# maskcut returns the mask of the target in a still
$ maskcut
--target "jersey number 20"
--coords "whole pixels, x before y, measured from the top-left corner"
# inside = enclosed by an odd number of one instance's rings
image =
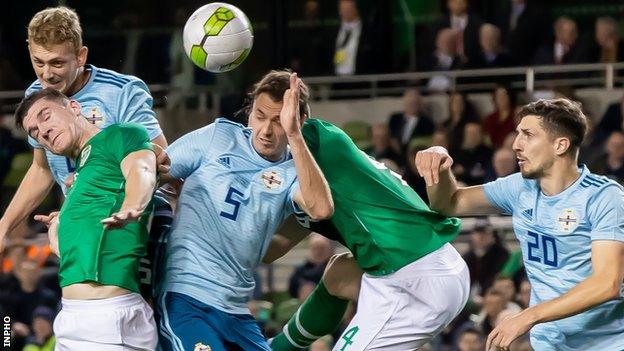
[[[539,234],[534,232],[528,231],[528,236],[533,238],[533,242],[527,240],[528,250],[528,260],[536,262],[540,262],[546,265],[554,267],[558,267],[558,261],[556,243],[555,239],[553,237]],[[540,250],[541,248],[542,254],[542,258],[535,254],[533,250]]]

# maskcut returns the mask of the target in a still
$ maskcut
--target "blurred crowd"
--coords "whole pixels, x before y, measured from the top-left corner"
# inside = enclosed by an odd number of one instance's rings
[[[365,74],[413,71],[445,71],[474,68],[491,68],[528,65],[619,62],[624,60],[624,42],[621,38],[621,8],[610,1],[597,1],[593,10],[580,1],[490,0],[450,0],[402,5],[403,1],[337,0],[304,0],[263,4],[247,0],[236,2],[250,17],[254,26],[255,41],[252,56],[223,84],[222,77],[207,74],[195,68],[185,57],[181,43],[181,29],[191,12],[205,2],[197,0],[188,0],[156,6],[141,0],[130,1],[110,0],[102,11],[94,11],[91,3],[67,1],[67,5],[78,9],[85,29],[85,43],[90,49],[89,62],[120,72],[137,75],[148,83],[193,84],[222,84],[244,87],[268,70],[277,67],[291,67],[303,76]],[[0,19],[0,90],[22,89],[32,80],[24,42],[25,34],[26,20],[36,12],[35,6],[11,4],[6,13],[24,14]],[[447,90],[450,84],[443,75],[428,81],[430,90]],[[574,8],[582,5],[591,13],[574,16]],[[50,0],[40,2],[41,8],[55,4]],[[413,25],[405,25],[406,18],[412,18]]]
[[[20,240],[12,240],[1,257],[2,269],[0,273],[0,315],[11,317],[12,335],[11,347],[15,350],[34,351],[52,351],[54,346],[54,337],[52,327],[55,316],[60,307],[61,290],[58,281],[58,258],[52,254],[46,236]]]
[[[423,198],[427,198],[424,181],[417,173],[414,163],[414,157],[417,151],[432,146],[441,146],[446,148],[454,159],[453,170],[458,180],[465,185],[477,185],[517,172],[517,163],[513,147],[517,122],[515,118],[517,109],[528,101],[519,102],[516,93],[505,85],[501,85],[491,92],[493,111],[486,115],[480,115],[464,93],[454,91],[449,94],[448,103],[449,118],[438,123],[428,114],[429,109],[417,88],[408,88],[403,95],[403,110],[389,116],[387,122],[368,126],[368,140],[359,140],[365,151],[399,173]],[[624,181],[624,151],[623,116],[624,99],[609,106],[603,116],[588,116],[591,125],[591,130],[581,150],[581,161],[596,173],[605,175],[621,183]],[[553,97],[563,96],[579,101],[571,89],[552,92]],[[348,134],[350,128],[345,128]]]

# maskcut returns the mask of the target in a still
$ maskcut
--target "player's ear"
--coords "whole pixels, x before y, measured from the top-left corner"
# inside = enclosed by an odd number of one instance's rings
[[[69,106],[71,110],[75,116],[80,116],[81,114],[81,107],[79,103],[75,100],[70,100],[69,102]]]
[[[79,66],[80,67],[84,66],[86,63],[87,58],[88,54],[88,49],[86,46],[82,46],[78,51],[77,57]]]
[[[554,143],[555,151],[556,155],[560,156],[564,154],[569,150],[570,146],[570,142],[569,138],[564,137],[560,137],[555,139]]]
[[[300,121],[302,125],[309,117],[310,119],[310,106],[306,102],[304,110],[300,117]]]

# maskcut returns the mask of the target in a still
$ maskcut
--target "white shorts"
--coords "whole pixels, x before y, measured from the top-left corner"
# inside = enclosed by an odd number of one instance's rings
[[[157,343],[157,332],[152,309],[139,294],[132,293],[112,298],[93,300],[82,300],[62,299],[62,308],[55,319],[53,327],[56,338],[56,344],[55,351],[95,350],[102,351],[155,350]]]
[[[415,350],[427,343],[447,326],[461,311],[468,300],[470,289],[470,280],[467,265],[459,254],[449,243],[439,249],[389,275],[376,277],[365,273],[362,278],[356,314],[335,346],[333,350],[338,351],[385,350]]]

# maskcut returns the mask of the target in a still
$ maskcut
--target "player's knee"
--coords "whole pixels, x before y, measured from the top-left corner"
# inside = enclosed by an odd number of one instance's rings
[[[322,279],[326,288],[331,295],[350,300],[355,302],[359,293],[360,283],[362,273],[351,253],[343,253],[332,256],[329,261],[326,268]]]

